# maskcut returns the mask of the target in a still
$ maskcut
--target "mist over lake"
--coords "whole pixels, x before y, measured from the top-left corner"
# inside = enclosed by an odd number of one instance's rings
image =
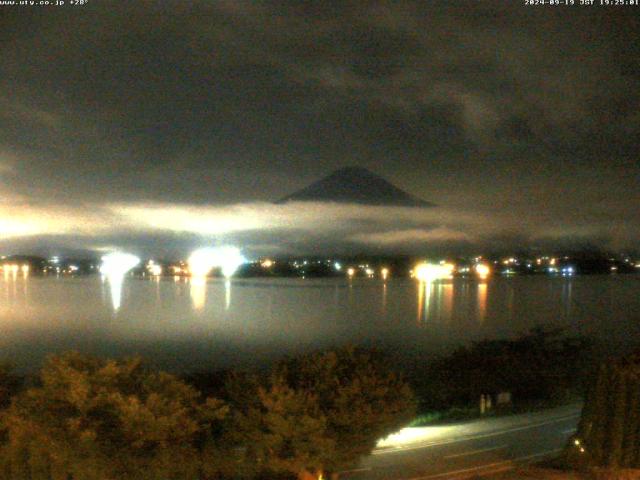
[[[96,276],[73,278],[37,277],[0,278],[0,356],[14,363],[21,370],[36,370],[48,354],[71,349],[106,356],[141,355],[152,364],[175,371],[248,366],[268,362],[283,355],[350,343],[387,349],[407,358],[438,353],[475,340],[516,336],[536,326],[563,327],[571,334],[591,336],[614,346],[626,346],[640,339],[640,298],[637,294],[640,278],[631,275],[568,277],[496,277],[483,281],[462,278],[424,283],[408,279],[375,280],[371,279],[252,279],[199,281],[167,278],[151,280],[128,277],[116,287]]]

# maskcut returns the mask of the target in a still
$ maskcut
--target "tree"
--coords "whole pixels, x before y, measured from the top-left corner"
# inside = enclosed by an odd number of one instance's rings
[[[13,365],[9,363],[0,363],[0,410],[4,409],[8,407],[13,396],[16,395],[22,386],[23,378],[13,373]]]
[[[396,431],[411,420],[415,412],[415,403],[412,391],[404,380],[392,371],[380,356],[372,352],[345,348],[339,350],[317,353],[289,359],[276,365],[265,382],[254,380],[253,395],[246,396],[249,389],[233,388],[246,400],[235,414],[236,430],[242,438],[235,441],[246,446],[245,454],[257,465],[274,472],[289,472],[301,479],[319,478],[324,472],[336,472],[354,465],[362,456],[370,453],[379,439]]]
[[[121,361],[103,360],[73,352],[49,358],[40,372],[41,385],[26,391],[14,399],[3,420],[9,442],[2,448],[3,472],[5,478],[38,480],[43,479],[61,480],[170,479],[197,478],[200,471],[200,448],[207,442],[212,427],[225,416],[227,408],[221,401],[211,398],[203,400],[196,390],[166,372],[149,372],[138,358]]]
[[[586,400],[576,434],[571,440],[566,452],[568,461],[575,466],[592,466],[618,468],[640,468],[640,416],[637,412],[640,392],[640,351],[634,354],[617,360],[611,360],[601,366],[588,391]]]
[[[461,347],[449,354],[435,359],[427,364],[427,368],[415,368],[416,376],[413,382],[421,400],[421,411],[449,409],[453,406],[463,407],[476,406],[481,394],[496,394],[503,391],[511,392],[515,401],[530,400],[542,400],[563,401],[571,391],[582,391],[582,372],[587,371],[591,347],[587,339],[565,337],[562,330],[536,328],[516,339],[485,340]]]
[[[306,392],[294,390],[284,382],[283,378],[273,374],[261,380],[255,375],[233,372],[226,383],[226,401],[232,408],[229,416],[225,419],[222,434],[208,446],[207,454],[212,463],[205,461],[205,471],[208,476],[218,478],[260,478],[264,475],[271,479],[279,475],[287,476],[298,475],[308,470],[316,470],[319,466],[320,451],[332,447],[325,435],[326,422],[313,395]]]
[[[312,392],[316,395],[320,410],[327,419],[327,435],[334,443],[334,450],[325,455],[322,462],[325,470],[335,472],[355,466],[359,459],[373,450],[378,440],[396,431],[414,418],[416,402],[412,390],[402,377],[391,369],[384,356],[376,352],[347,347],[342,349],[308,355],[280,365],[279,373],[288,379],[288,383],[295,389]]]

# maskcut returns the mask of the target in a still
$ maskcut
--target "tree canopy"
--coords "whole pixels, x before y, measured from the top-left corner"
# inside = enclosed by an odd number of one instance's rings
[[[399,429],[411,420],[415,412],[415,402],[413,394],[407,383],[389,368],[381,356],[351,347],[297,357],[279,363],[265,380],[255,382],[254,400],[246,404],[237,414],[238,430],[245,432],[247,443],[251,443],[255,461],[276,472],[287,471],[304,478],[314,478],[323,472],[334,472],[353,466],[362,456],[370,453],[379,439]]]
[[[140,359],[107,360],[72,352],[48,358],[35,385],[14,396],[2,413],[3,438],[0,444],[0,478],[15,480],[156,480],[268,478],[313,478],[353,466],[362,456],[371,452],[379,439],[397,430],[413,418],[415,403],[413,394],[407,383],[387,365],[382,356],[370,351],[345,348],[289,358],[276,364],[266,374],[230,372],[224,384],[216,388],[221,398],[203,396],[199,390],[173,375],[149,369]],[[214,383],[221,380],[213,374]]]
[[[212,424],[222,419],[228,410],[221,401],[214,399],[203,400],[195,389],[168,373],[148,371],[139,359],[119,361],[98,359],[73,352],[49,358],[42,369],[40,377],[41,385],[27,390],[15,398],[3,417],[8,439],[3,448],[3,472],[7,478],[92,480],[133,478],[140,479],[171,479],[196,478],[199,467],[199,445],[206,441]]]

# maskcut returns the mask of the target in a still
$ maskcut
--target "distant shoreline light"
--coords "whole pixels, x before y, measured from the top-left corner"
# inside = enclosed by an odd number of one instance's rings
[[[229,246],[221,247],[208,247],[195,250],[190,256],[188,260],[189,272],[194,277],[206,277],[213,268],[220,268],[221,272],[225,278],[230,278],[242,264],[246,263],[247,259],[243,256],[237,247]]]

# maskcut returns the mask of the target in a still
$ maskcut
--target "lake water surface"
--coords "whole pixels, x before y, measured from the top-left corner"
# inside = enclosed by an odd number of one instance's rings
[[[356,279],[351,282],[345,279],[252,279],[195,281],[167,278],[158,280],[127,277],[121,285],[111,284],[97,276],[72,278],[0,276],[0,358],[9,359],[21,369],[36,369],[47,354],[72,349],[109,356],[140,354],[153,364],[176,371],[213,367],[244,366],[269,360],[284,354],[349,343],[389,348],[408,355],[434,353],[474,340],[515,336],[537,325],[562,326],[572,333],[589,335],[621,345],[640,340],[640,276],[635,275],[564,277],[535,276],[491,278],[485,282],[463,278],[426,284],[408,279],[377,280]]]

